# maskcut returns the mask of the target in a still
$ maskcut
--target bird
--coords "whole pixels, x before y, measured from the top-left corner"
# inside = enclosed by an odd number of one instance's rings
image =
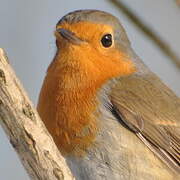
[[[100,10],[78,10],[68,13],[59,20],[54,31],[57,49],[54,57],[48,68],[40,93],[37,108],[39,115],[53,138],[59,150],[64,157],[74,176],[78,180],[134,180],[139,179],[150,180],[154,179],[161,180],[166,180],[178,178],[180,173],[180,99],[159,77],[148,68],[133,50],[125,30],[121,24],[118,18],[111,14]]]

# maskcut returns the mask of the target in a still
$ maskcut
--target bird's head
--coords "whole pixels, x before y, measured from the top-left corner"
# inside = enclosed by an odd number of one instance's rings
[[[63,17],[57,24],[55,32],[57,49],[56,57],[55,58],[61,68],[61,72],[64,71],[71,71],[71,75],[72,74],[76,75],[77,72],[83,75],[82,76],[78,74],[81,83],[95,82],[99,85],[112,78],[118,76],[129,75],[135,71],[135,67],[131,59],[128,55],[128,50],[130,47],[130,43],[124,30],[117,18],[105,12],[94,10],[84,10],[82,11],[76,11],[68,14]]]

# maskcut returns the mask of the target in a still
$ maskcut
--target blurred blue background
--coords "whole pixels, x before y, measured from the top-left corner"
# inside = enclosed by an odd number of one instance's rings
[[[180,71],[170,62],[168,58],[161,53],[158,48],[133,25],[129,21],[121,12],[105,0],[98,1],[94,0],[89,1],[79,0],[74,1],[70,0],[33,0],[29,1],[25,0],[0,0],[0,47],[5,49],[8,55],[10,62],[15,70],[17,75],[20,79],[34,104],[36,105],[40,88],[48,65],[52,59],[56,51],[53,33],[56,23],[62,16],[71,11],[79,9],[97,9],[107,11],[113,14],[119,18],[126,29],[127,33],[136,52],[150,68],[153,71],[159,75],[164,82],[176,92],[176,94],[180,95]],[[167,42],[176,53],[180,56],[180,10],[174,1],[164,0],[148,1],[150,0],[123,0],[127,5],[152,28]],[[29,179],[16,154],[11,146],[2,129],[0,127],[0,180],[27,180]]]

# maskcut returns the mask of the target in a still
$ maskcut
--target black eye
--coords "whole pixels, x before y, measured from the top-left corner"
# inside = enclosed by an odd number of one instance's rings
[[[112,44],[112,35],[111,34],[107,34],[103,36],[101,40],[102,45],[105,47],[110,47]]]

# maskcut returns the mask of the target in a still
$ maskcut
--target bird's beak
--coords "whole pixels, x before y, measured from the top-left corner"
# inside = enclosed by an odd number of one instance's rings
[[[60,28],[56,29],[56,31],[64,38],[73,44],[79,45],[80,44],[83,42],[85,42],[79,38],[75,35],[76,34],[66,29]]]

